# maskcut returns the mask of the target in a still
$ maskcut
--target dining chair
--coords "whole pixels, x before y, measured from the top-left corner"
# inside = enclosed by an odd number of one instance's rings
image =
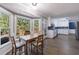
[[[12,44],[12,55],[15,54],[16,55],[18,50],[19,54],[23,53],[25,53],[26,46],[24,42],[20,41],[20,40],[16,42],[14,38],[14,36],[12,36],[10,37]],[[23,47],[24,47],[24,48],[23,49]],[[23,50],[25,51],[22,51]],[[20,53],[20,52],[21,52],[22,53]]]
[[[39,35],[38,38],[34,38],[37,39],[35,41],[31,43],[31,49],[35,48],[34,49],[36,50],[36,54],[39,54],[41,52],[42,55],[43,53],[43,35]],[[40,51],[40,52],[39,53],[39,51]]]

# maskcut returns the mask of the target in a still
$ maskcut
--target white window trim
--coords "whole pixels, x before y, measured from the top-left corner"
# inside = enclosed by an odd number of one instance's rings
[[[39,31],[42,31],[42,19],[40,18],[35,18],[37,19],[33,19],[33,32],[35,32],[34,29],[34,22],[35,20],[39,20]]]
[[[20,17],[20,18],[30,20],[30,33],[31,31],[31,18],[23,16],[17,15],[14,17],[16,18],[15,21],[16,22],[15,27],[15,37],[17,37],[16,32],[17,34],[17,18]]]
[[[11,28],[11,22],[13,19],[12,19],[12,13],[9,12],[6,10],[4,8],[0,7],[0,12],[3,13],[9,16],[9,35],[11,32],[12,28]],[[3,53],[6,53],[6,51],[4,52],[4,50],[2,48],[4,47],[7,47],[8,44],[7,43],[9,43],[8,41],[8,42],[2,45],[0,45],[0,49],[2,49],[1,51],[3,51]],[[1,43],[1,38],[0,38],[0,43]],[[10,43],[11,43],[11,42]],[[1,53],[2,54],[2,53]]]

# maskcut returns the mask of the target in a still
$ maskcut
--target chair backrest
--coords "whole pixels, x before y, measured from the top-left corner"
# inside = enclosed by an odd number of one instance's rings
[[[42,34],[38,36],[39,40],[43,40],[43,34]]]
[[[29,41],[31,42],[29,43],[34,42],[38,40],[38,37],[34,37],[36,38],[33,38]]]
[[[12,43],[12,47],[15,48],[16,48],[16,43],[14,37],[15,36],[10,36],[10,38]]]
[[[38,36],[38,38],[37,43],[41,42],[42,44],[43,40],[43,35],[44,34]]]

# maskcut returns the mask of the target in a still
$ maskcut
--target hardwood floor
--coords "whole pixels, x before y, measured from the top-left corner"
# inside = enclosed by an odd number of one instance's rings
[[[46,39],[44,43],[44,55],[79,55],[79,41],[77,39],[76,41],[75,35],[57,35],[59,36],[54,39]]]
[[[43,52],[44,50],[44,55],[79,55],[79,40],[76,40],[75,35],[57,35],[59,36],[53,39],[45,39],[44,44],[44,49]],[[10,55],[9,53],[8,55]],[[29,55],[31,55],[30,53]]]

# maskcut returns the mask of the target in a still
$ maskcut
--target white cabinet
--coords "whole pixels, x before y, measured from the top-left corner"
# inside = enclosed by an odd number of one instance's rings
[[[55,30],[48,30],[47,33],[47,38],[53,38],[57,35],[57,31]]]
[[[68,29],[58,29],[58,34],[68,34]]]
[[[69,29],[69,34],[75,34],[75,29]]]

